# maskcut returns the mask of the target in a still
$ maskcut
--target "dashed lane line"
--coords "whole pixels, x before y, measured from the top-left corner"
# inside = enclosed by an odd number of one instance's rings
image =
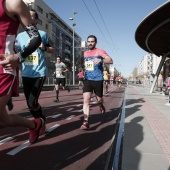
[[[62,115],[63,114],[59,114],[51,116],[51,118],[56,118]]]
[[[71,108],[65,111],[70,111],[74,109],[75,108]]]
[[[72,115],[67,118],[65,119],[68,120],[69,120],[73,118],[74,117],[76,116],[74,115]]]
[[[16,154],[22,150],[26,148],[31,145],[29,141],[26,141],[26,142],[16,148],[6,154],[11,155],[12,155],[12,156]]]
[[[0,141],[0,145],[1,145],[9,141],[15,139],[12,137],[8,137]]]
[[[79,107],[83,105],[84,104],[78,104],[77,107]]]
[[[48,132],[48,133],[54,130],[60,126],[60,124],[55,124],[55,125],[47,129],[46,128],[46,132]]]

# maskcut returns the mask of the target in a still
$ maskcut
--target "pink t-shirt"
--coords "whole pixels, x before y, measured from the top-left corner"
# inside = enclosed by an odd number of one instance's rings
[[[96,49],[86,51],[84,54],[85,70],[86,70],[85,73],[85,79],[87,80],[91,80],[98,81],[103,80],[103,59],[107,56],[109,55],[103,50],[98,48],[94,48]]]

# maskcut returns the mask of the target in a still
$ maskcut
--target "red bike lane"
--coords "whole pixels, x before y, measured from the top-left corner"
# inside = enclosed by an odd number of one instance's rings
[[[86,131],[79,129],[83,120],[82,103],[82,90],[75,89],[68,93],[65,91],[61,91],[60,95],[62,95],[59,103],[54,103],[53,100],[55,96],[54,91],[46,91],[42,92],[39,102],[42,106],[43,110],[47,117],[47,123],[46,121],[47,128],[46,133],[39,138],[38,142],[32,145],[29,145],[28,140],[28,130],[22,127],[15,127],[5,128],[0,130],[0,164],[1,170],[11,170],[15,169],[20,170],[35,170],[39,169],[44,170],[58,170],[62,169],[69,170],[93,170],[95,169],[100,170],[104,169],[112,136],[114,135],[117,118],[121,108],[124,92],[124,88],[118,89],[114,86],[109,88],[109,93],[104,96],[104,104],[106,108],[106,114],[101,114],[98,106],[95,97],[92,98],[90,109],[91,114],[90,119],[90,130]],[[24,96],[22,95],[18,98],[14,99],[14,109],[11,114],[19,113],[23,116],[31,118],[25,102]]]

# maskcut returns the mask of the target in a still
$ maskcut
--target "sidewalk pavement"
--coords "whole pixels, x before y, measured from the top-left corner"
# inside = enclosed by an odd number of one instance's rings
[[[121,170],[170,170],[170,106],[165,105],[168,101],[168,96],[164,96],[159,92],[149,93],[150,89],[142,87],[129,85],[126,90],[125,96],[126,96],[125,121],[124,131],[123,146],[122,165]]]

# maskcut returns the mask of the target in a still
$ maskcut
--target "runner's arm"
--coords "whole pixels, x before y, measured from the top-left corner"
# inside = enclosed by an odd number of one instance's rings
[[[105,58],[103,60],[105,64],[113,64],[113,61],[111,57],[109,56],[105,56]]]
[[[12,2],[11,2],[8,4],[10,12],[14,15],[13,16],[17,18],[20,22],[23,27],[28,34],[30,38],[30,41],[26,46],[24,50],[18,53],[18,56],[21,57],[25,58],[33,52],[38,48],[41,42],[41,38],[37,28],[32,19],[31,18],[30,12],[28,8],[25,3],[21,0],[16,0]]]
[[[51,39],[49,37],[48,39],[48,44],[46,45],[45,46],[42,42],[41,45],[38,47],[43,51],[47,51],[45,52],[49,53],[53,54],[55,50],[54,45]]]
[[[22,58],[25,58],[30,54],[37,49],[41,42],[41,38],[35,25],[33,25],[34,22],[32,21],[29,10],[25,3],[21,0],[16,0],[10,1],[12,0],[5,0],[4,3],[6,9],[6,13],[13,19],[15,20],[19,20],[22,26],[24,27],[31,38],[31,39],[26,48],[21,52],[16,55],[17,54],[10,54],[6,55],[5,60],[1,61],[0,60],[0,65],[1,65],[7,70],[11,71],[15,69],[18,65]]]

